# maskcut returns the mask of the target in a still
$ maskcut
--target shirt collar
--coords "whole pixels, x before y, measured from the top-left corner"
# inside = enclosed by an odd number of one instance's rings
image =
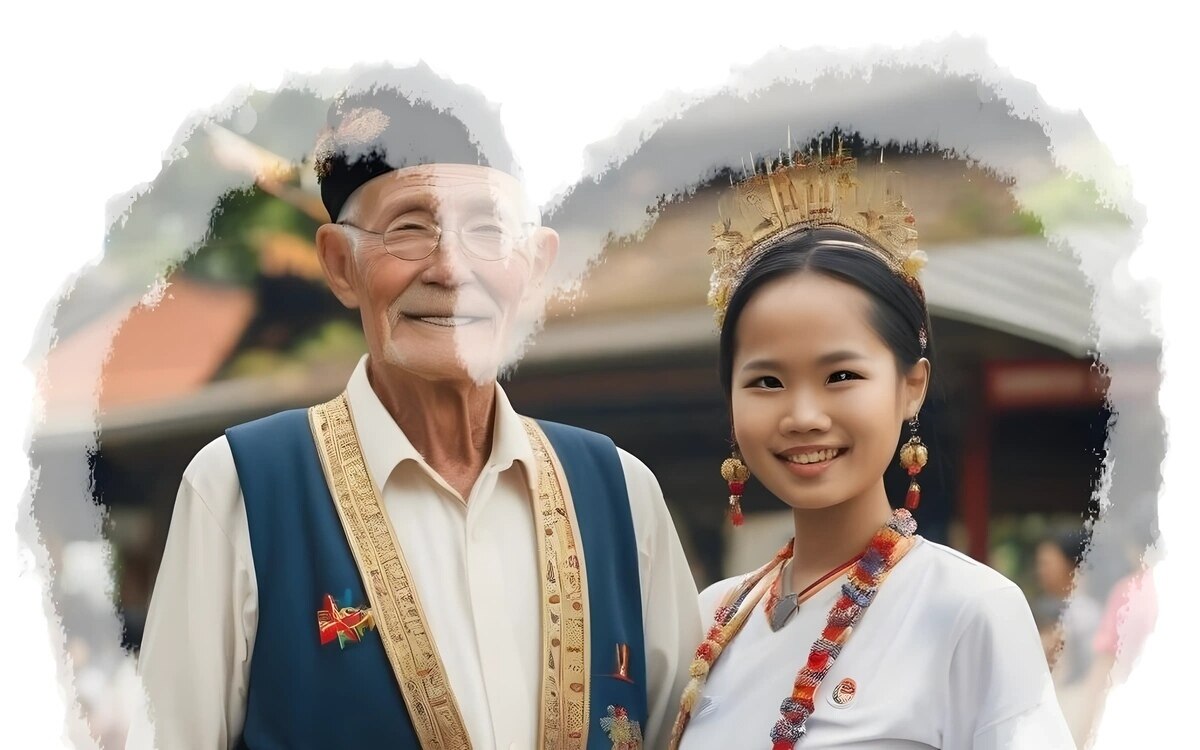
[[[433,472],[384,406],[371,386],[367,373],[368,356],[363,355],[347,383],[346,394],[368,473],[375,485],[381,492],[393,470],[406,460],[416,461],[425,471]],[[501,472],[518,463],[523,466],[531,497],[536,490],[538,474],[534,454],[520,416],[514,410],[505,392],[497,382],[496,391],[492,450],[485,467]]]

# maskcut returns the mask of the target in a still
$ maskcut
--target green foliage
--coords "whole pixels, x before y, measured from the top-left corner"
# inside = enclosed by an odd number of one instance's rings
[[[306,237],[312,237],[317,227],[316,222],[295,207],[256,188],[227,193],[218,203],[211,216],[209,240],[183,264],[183,269],[191,276],[207,281],[250,285],[259,273],[259,256],[253,239],[261,233],[283,231]]]
[[[251,378],[283,373],[303,373],[313,366],[329,362],[339,362],[357,359],[366,351],[366,343],[360,327],[354,322],[343,319],[334,319],[325,322],[312,331],[298,337],[294,343],[284,350],[272,349],[260,346],[247,349],[237,354],[223,369],[221,379]]]
[[[1018,197],[1026,211],[1036,213],[1044,224],[1054,226],[1096,223],[1126,223],[1130,220],[1120,212],[1103,201],[1094,183],[1085,181],[1074,175],[1057,174],[1056,176],[1021,191]]]
[[[302,369],[302,363],[293,361],[286,352],[277,351],[264,348],[254,348],[240,352],[225,367],[221,379],[257,378],[290,371],[297,372]]]
[[[307,363],[343,359],[356,359],[366,351],[366,343],[360,325],[347,320],[335,319],[327,322],[307,336],[301,338],[291,350],[291,354],[294,359]]]

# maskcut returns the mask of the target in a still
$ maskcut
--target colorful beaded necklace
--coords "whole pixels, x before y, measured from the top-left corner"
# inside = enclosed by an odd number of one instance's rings
[[[811,649],[806,664],[797,674],[792,693],[781,705],[781,717],[771,731],[772,750],[792,750],[806,732],[805,722],[815,709],[814,697],[818,688],[889,573],[912,546],[917,524],[909,512],[902,508],[894,511],[891,520],[877,532],[853,567],[840,595],[829,612],[825,628]],[[697,650],[689,671],[690,676],[672,732],[670,749],[677,750],[712,666],[728,644],[739,631],[768,588],[774,588],[775,580],[768,580],[770,573],[777,572],[793,554],[793,542],[789,541],[768,564],[748,576],[723,599],[715,614],[714,623]]]
[[[830,570],[798,593],[783,594],[784,582],[787,576],[787,563],[779,565],[771,583],[764,608],[764,612],[773,631],[779,631],[798,610],[800,605],[813,595],[828,581],[839,576],[861,559],[860,553],[844,563]]]

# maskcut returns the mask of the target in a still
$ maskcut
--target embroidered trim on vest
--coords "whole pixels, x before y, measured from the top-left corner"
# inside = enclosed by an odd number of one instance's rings
[[[443,664],[422,609],[416,589],[377,490],[367,471],[345,393],[309,410],[309,420],[329,488],[353,556],[366,585],[372,615],[419,740],[425,750],[470,750],[471,744]],[[542,597],[543,664],[539,746],[546,749],[582,750],[586,747],[590,714],[590,656],[586,570],[569,488],[549,441],[534,420],[521,418],[538,463],[538,494],[536,505],[542,541],[538,549]]]
[[[352,553],[364,581],[373,616],[421,746],[427,750],[470,750],[471,744],[443,664],[426,622],[416,589],[373,481],[368,474],[344,392],[333,400],[309,409],[310,423],[323,468]]]
[[[533,420],[522,417],[538,466],[538,495],[536,505],[542,542],[538,549],[539,568],[541,572],[543,665],[539,746],[545,750],[581,750],[586,747],[589,721],[590,649],[587,626],[589,615],[585,568],[573,504],[570,500],[569,486],[561,473],[561,466],[542,430]]]

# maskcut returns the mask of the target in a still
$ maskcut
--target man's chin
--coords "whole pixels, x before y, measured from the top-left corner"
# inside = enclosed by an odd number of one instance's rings
[[[463,352],[461,347],[452,345],[441,351],[429,346],[409,346],[389,341],[382,351],[382,359],[388,365],[424,380],[433,381],[470,381],[482,385],[496,380],[500,369],[500,363],[494,352],[494,343],[489,347],[492,351]]]

